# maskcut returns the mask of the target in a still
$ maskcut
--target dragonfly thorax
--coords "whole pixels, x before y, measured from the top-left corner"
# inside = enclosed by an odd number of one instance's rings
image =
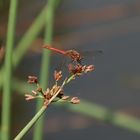
[[[81,53],[76,52],[78,51],[72,50],[68,50],[67,52],[66,50],[66,55],[70,57],[73,61],[80,62],[82,58],[80,54]]]

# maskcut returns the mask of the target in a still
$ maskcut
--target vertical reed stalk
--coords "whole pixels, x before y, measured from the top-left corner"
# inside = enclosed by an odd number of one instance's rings
[[[46,16],[46,20],[45,35],[44,42],[50,44],[52,43],[53,35],[53,21],[54,17],[55,1],[57,0],[48,0],[48,3]],[[45,89],[48,82],[49,69],[50,57],[50,52],[48,50],[44,50],[43,52],[41,68],[40,75],[40,81],[42,88],[44,88]],[[44,124],[43,119],[44,117],[42,116],[36,124],[35,127],[34,136],[34,140],[41,140],[43,136],[43,122]],[[38,100],[37,105],[37,112],[38,110],[42,105],[42,101]]]
[[[15,140],[21,140],[22,137],[23,139],[23,137],[33,126],[40,117],[45,111],[47,107],[46,106],[42,106],[42,107],[31,120],[22,130],[14,139]]]
[[[13,68],[16,68],[20,62],[27,50],[29,49],[30,45],[37,36],[43,27],[45,23],[46,12],[47,10],[46,6],[45,6],[40,13],[31,26],[20,41],[17,45],[17,46],[14,51],[12,57]],[[1,87],[3,83],[4,69],[3,67],[0,71],[0,87]]]
[[[10,3],[9,17],[8,26],[7,37],[6,48],[5,61],[4,65],[5,71],[3,88],[2,111],[2,118],[1,139],[4,140],[9,140],[10,136],[10,121],[11,115],[10,111],[11,99],[11,93],[12,75],[12,57],[14,41],[15,32],[16,18],[17,4],[17,0],[11,0]]]

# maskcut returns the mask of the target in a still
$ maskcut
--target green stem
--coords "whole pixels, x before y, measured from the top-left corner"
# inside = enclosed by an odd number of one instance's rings
[[[48,0],[47,10],[46,17],[46,26],[44,42],[50,44],[52,43],[53,33],[53,21],[54,17],[55,1],[57,0]],[[46,50],[43,50],[42,62],[41,66],[40,79],[41,87],[44,89],[46,89],[46,86],[48,82],[49,69],[50,59],[50,51]],[[44,121],[43,123],[44,116],[43,118],[43,115],[37,123],[35,127],[34,136],[34,140],[41,140],[43,136],[43,130],[42,132],[43,126]],[[42,101],[40,100],[38,100],[37,105],[37,111],[42,105]]]
[[[54,95],[49,101],[47,105],[41,107],[41,108],[38,112],[32,119],[22,130],[16,137],[14,140],[20,140],[31,128],[43,114],[48,105],[53,101],[60,92],[63,87],[64,86],[66,82],[64,81],[62,85],[61,86],[58,91],[57,90],[55,94],[54,92]]]
[[[98,105],[94,103],[90,103],[86,101],[82,100],[81,99],[81,103],[78,105],[69,105],[67,106],[71,111],[78,112],[82,114],[90,117],[95,118],[102,121],[113,124],[114,125],[124,128],[128,129],[129,130],[140,134],[140,120],[134,117],[128,115],[121,112],[114,112],[110,110],[109,109],[102,106]]]
[[[80,104],[77,105],[60,103],[56,104],[59,105],[66,107],[72,111],[80,113],[81,115],[85,115],[85,116],[89,117],[102,121],[113,124],[113,125],[118,126],[122,128],[125,128],[131,131],[138,133],[140,133],[140,119],[125,114],[117,111],[112,111],[107,108],[92,102],[91,104],[90,102],[83,100],[81,100]],[[28,93],[32,90],[30,89],[32,89],[36,88],[34,87],[28,89],[27,87],[29,87],[26,81],[26,83],[20,81],[14,80],[13,85],[14,89],[18,91],[23,94]]]
[[[8,26],[7,37],[6,48],[5,61],[4,66],[5,70],[4,81],[3,89],[2,110],[2,118],[1,139],[4,140],[9,140],[10,134],[10,120],[11,116],[10,113],[11,95],[12,76],[12,58],[13,48],[15,32],[16,18],[17,4],[17,0],[11,0],[10,3],[9,17]]]
[[[30,45],[33,41],[38,35],[41,30],[45,24],[45,19],[47,15],[47,8],[46,8],[47,6],[44,7],[44,8],[36,19],[33,23],[31,27],[29,29],[25,34],[24,36],[17,46],[14,52],[15,57],[14,55],[13,58],[13,65],[16,67],[19,63],[27,51],[29,49]]]
[[[13,53],[12,58],[13,67],[16,68],[20,62],[27,50],[29,49],[30,45],[32,42],[37,36],[45,24],[45,19],[47,15],[46,14],[47,10],[46,6],[45,6],[39,15],[33,23],[32,25],[25,34],[19,43],[18,43],[16,48]],[[3,67],[0,72],[0,87],[1,87],[3,83],[3,80],[4,76],[3,78],[5,71]]]
[[[42,28],[45,24],[45,22],[47,14],[46,15],[47,10],[46,6],[45,6],[42,11],[41,11],[39,15],[33,23],[32,25],[25,34],[19,43],[18,43],[16,48],[14,52],[13,53],[12,59],[13,61],[14,68],[16,68],[20,62],[27,50],[29,49],[30,45],[32,42],[37,36]],[[0,71],[0,89],[3,83],[4,69],[3,67]],[[57,0],[55,6],[55,8],[57,8],[62,0]]]
[[[14,139],[15,140],[20,140],[22,137],[23,139],[23,137],[32,127],[36,122],[42,115],[45,111],[46,110],[46,106],[42,106],[42,107],[38,112],[32,119],[22,130]]]

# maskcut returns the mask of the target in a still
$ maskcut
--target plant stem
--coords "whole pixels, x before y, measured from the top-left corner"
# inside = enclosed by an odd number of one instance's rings
[[[41,30],[45,24],[46,20],[45,19],[47,15],[47,9],[46,7],[48,6],[45,6],[42,10],[38,17],[36,19],[33,23],[31,27],[29,29],[25,34],[23,38],[21,40],[17,45],[16,50],[15,48],[14,54],[16,57],[13,56],[13,64],[15,68],[19,63],[23,57],[24,55],[27,51],[29,49],[30,45],[33,41],[38,35]]]
[[[27,50],[29,49],[30,45],[35,38],[36,38],[40,31],[43,27],[45,24],[45,19],[47,15],[46,14],[47,10],[46,6],[45,6],[39,15],[33,23],[32,25],[28,30],[20,41],[17,45],[17,46],[14,51],[12,57],[13,68],[16,68],[20,62]],[[3,83],[4,73],[5,71],[3,67],[0,72],[0,87],[1,87]]]
[[[46,20],[45,35],[44,42],[50,44],[52,43],[53,33],[53,24],[54,14],[55,4],[56,0],[48,0],[47,11],[46,16]],[[46,50],[43,51],[43,52],[41,68],[40,77],[40,83],[42,88],[45,89],[46,89],[46,86],[48,82],[49,69],[50,59],[50,51]],[[35,127],[34,134],[34,140],[41,140],[43,136],[43,123],[44,125],[43,119],[43,115],[37,123]],[[38,100],[37,105],[37,111],[42,105],[42,101],[40,100]]]
[[[12,57],[14,41],[15,32],[16,18],[17,4],[17,0],[11,0],[10,3],[9,17],[8,26],[7,37],[6,48],[5,61],[4,66],[5,70],[4,81],[3,89],[2,110],[2,118],[1,139],[4,140],[9,140],[10,134],[10,120],[11,116],[10,109],[11,99],[11,95],[12,77]]]
[[[46,106],[42,106],[42,107],[38,112],[32,119],[22,130],[14,139],[15,140],[20,140],[22,137],[23,139],[23,137],[32,127],[41,116],[45,111],[47,107]]]
[[[47,13],[47,9],[46,6],[45,6],[40,13],[31,26],[25,34],[21,40],[17,45],[16,49],[14,51],[12,56],[12,60],[14,68],[16,68],[20,62],[27,50],[29,49],[30,45],[32,42],[37,36],[45,24],[47,16],[46,11]],[[3,83],[4,69],[3,67],[0,71],[0,89]],[[55,8],[57,8],[62,0],[57,0],[55,6]]]
[[[47,105],[43,105],[39,111],[37,113],[32,119],[22,130],[15,138],[14,140],[20,140],[31,128],[43,114],[45,110],[46,108],[47,110],[47,107],[56,97],[60,92],[62,88],[63,88],[66,83],[65,81],[64,81],[60,88],[59,88],[57,92],[56,90],[56,94],[55,92],[53,97],[52,95],[52,97],[49,101]]]
[[[90,117],[95,118],[102,121],[113,124],[114,125],[118,126],[122,128],[125,128],[129,130],[140,134],[140,120],[134,117],[128,115],[121,112],[114,112],[110,110],[109,109],[102,106],[98,105],[94,103],[90,103],[86,101],[82,100],[80,104],[78,105],[74,105],[74,106],[69,104],[67,107],[72,111],[77,112],[78,114],[78,112],[82,114]]]
[[[140,119],[134,117],[129,115],[129,114],[127,115],[118,111],[114,111],[114,112],[107,108],[92,102],[91,104],[90,102],[83,100],[81,100],[80,104],[76,105],[71,104],[67,103],[57,103],[57,105],[66,107],[70,110],[74,112],[77,112],[88,117],[89,117],[105,122],[112,124],[119,127],[127,129],[127,130],[135,132],[140,134]],[[31,89],[33,89],[36,87],[33,87],[30,89],[27,88],[28,86],[29,88],[28,84],[20,81],[14,80],[13,84],[13,88],[23,94],[28,93],[32,90]]]

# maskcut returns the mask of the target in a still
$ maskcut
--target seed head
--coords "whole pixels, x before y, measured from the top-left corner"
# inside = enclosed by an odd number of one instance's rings
[[[38,93],[34,90],[32,90],[32,94],[36,96],[37,94]]]
[[[79,104],[80,103],[80,99],[77,97],[73,97],[70,102],[73,104]]]
[[[83,66],[79,64],[75,65],[71,64],[69,64],[68,67],[70,73],[78,75],[81,75],[83,71],[82,72],[82,68]]]
[[[90,72],[94,70],[95,70],[95,69],[94,65],[89,65],[85,67],[84,68],[83,70],[85,73]]]
[[[38,82],[38,80],[36,76],[28,76],[28,83],[32,84],[35,83],[37,84]]]
[[[55,71],[54,72],[54,77],[55,81],[59,81],[62,77],[62,71],[57,71],[59,72]]]
[[[70,98],[70,96],[64,96],[60,99],[65,100],[66,100]]]
[[[25,99],[27,100],[31,100],[35,98],[34,96],[27,94],[25,94]]]

